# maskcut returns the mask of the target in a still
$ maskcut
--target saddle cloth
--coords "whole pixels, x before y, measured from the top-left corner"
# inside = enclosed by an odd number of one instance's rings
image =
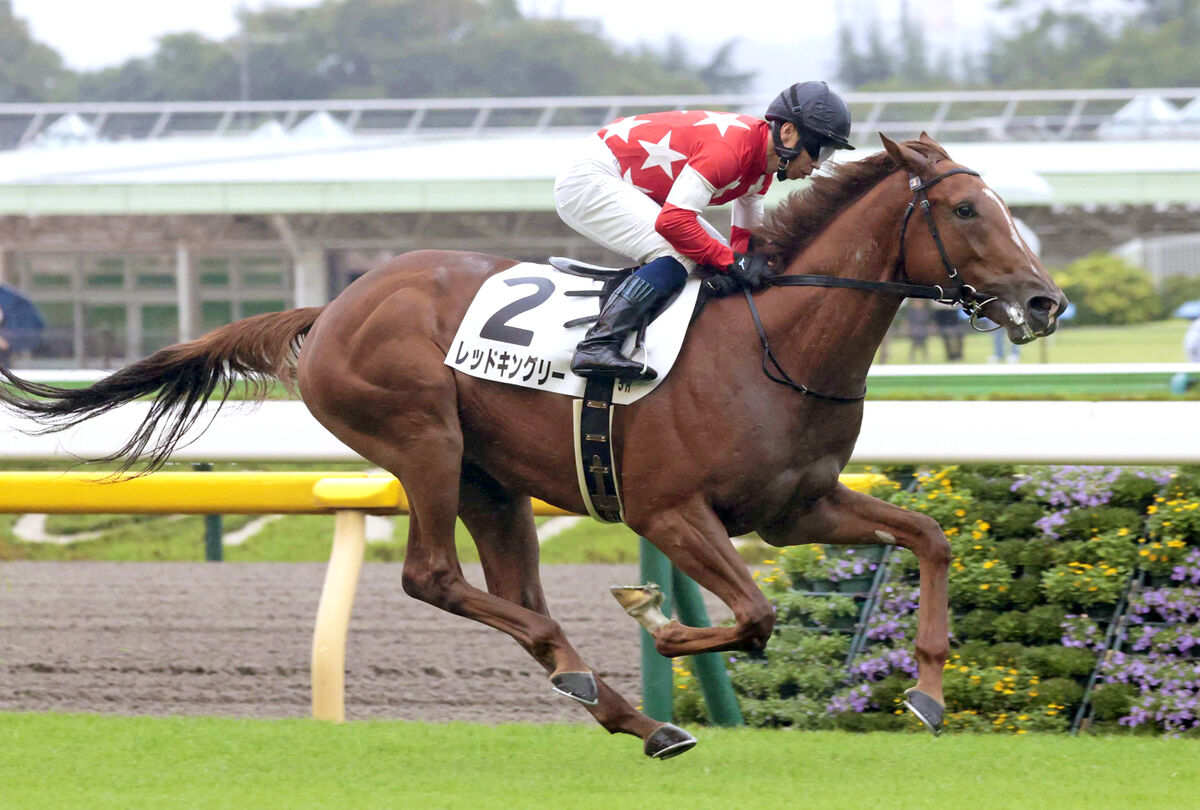
[[[567,292],[600,291],[604,282],[561,272],[544,264],[520,263],[487,279],[474,298],[454,338],[444,363],[466,375],[582,399],[586,381],[569,370],[576,346],[591,324],[563,328],[567,321],[598,314],[600,298],[593,296],[572,296]],[[655,389],[668,374],[679,353],[700,289],[700,279],[689,278],[680,294],[647,328],[645,343],[646,362],[658,372],[657,379],[647,382],[619,382],[613,398],[615,404],[631,404]],[[634,341],[632,334],[625,342],[626,355],[638,361],[644,360],[640,353],[630,355]]]

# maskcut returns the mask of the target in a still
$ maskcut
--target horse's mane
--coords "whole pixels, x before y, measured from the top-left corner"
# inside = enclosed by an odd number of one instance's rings
[[[886,152],[882,151],[859,160],[833,165],[827,174],[815,177],[807,188],[792,193],[774,209],[762,226],[755,231],[755,252],[769,256],[780,271],[808,247],[825,227],[842,211],[900,167]],[[949,157],[930,141],[907,141],[903,144],[925,156],[933,163]]]

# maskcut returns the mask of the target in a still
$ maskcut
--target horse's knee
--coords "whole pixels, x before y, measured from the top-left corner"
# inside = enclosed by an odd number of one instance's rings
[[[764,599],[759,604],[758,600],[751,609],[740,618],[739,625],[742,631],[744,641],[748,649],[755,650],[760,650],[764,649],[772,634],[776,618],[776,613],[774,607]]]
[[[450,612],[457,612],[456,608],[461,604],[462,598],[456,586],[461,580],[458,574],[448,566],[418,566],[406,560],[402,573],[401,582],[404,592],[414,598]]]

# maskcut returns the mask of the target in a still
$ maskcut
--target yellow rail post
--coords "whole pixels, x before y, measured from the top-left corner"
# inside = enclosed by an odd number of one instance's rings
[[[313,496],[321,504],[336,507],[333,545],[319,604],[313,638],[311,659],[312,715],[314,719],[341,723],[345,718],[344,697],[346,639],[358,581],[363,563],[366,542],[365,517],[368,512],[389,511],[407,511],[407,502],[397,480],[389,476],[385,478],[343,479],[322,479],[313,486]]]

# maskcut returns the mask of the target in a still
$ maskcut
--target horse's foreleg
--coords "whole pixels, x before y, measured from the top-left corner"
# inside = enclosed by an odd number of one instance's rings
[[[727,627],[694,628],[672,621],[652,629],[658,653],[670,657],[725,650],[761,650],[765,645],[774,627],[774,610],[753,580],[744,562],[737,553],[723,526],[707,504],[697,498],[683,507],[635,519],[629,524],[663,552],[677,568],[722,600],[734,614],[735,625]]]
[[[943,670],[948,652],[948,571],[951,554],[950,544],[936,521],[929,517],[851,490],[839,484],[836,490],[802,513],[791,516],[782,531],[762,530],[762,536],[774,545],[791,545],[813,542],[853,545],[888,543],[908,548],[918,557],[920,572],[920,594],[915,649],[918,668],[918,684],[908,694],[908,705],[935,733],[939,733],[944,709]]]
[[[488,589],[493,594],[549,618],[549,614],[538,570],[539,546],[531,507],[527,497],[514,495],[481,471],[470,468],[464,470],[460,491],[460,515],[477,545]],[[593,673],[595,692],[593,705],[582,701],[594,718],[609,732],[630,734],[645,740],[649,748],[664,725],[637,711],[619,694]],[[554,657],[535,653],[534,657],[553,676],[557,666]],[[564,635],[559,643],[577,657]]]

